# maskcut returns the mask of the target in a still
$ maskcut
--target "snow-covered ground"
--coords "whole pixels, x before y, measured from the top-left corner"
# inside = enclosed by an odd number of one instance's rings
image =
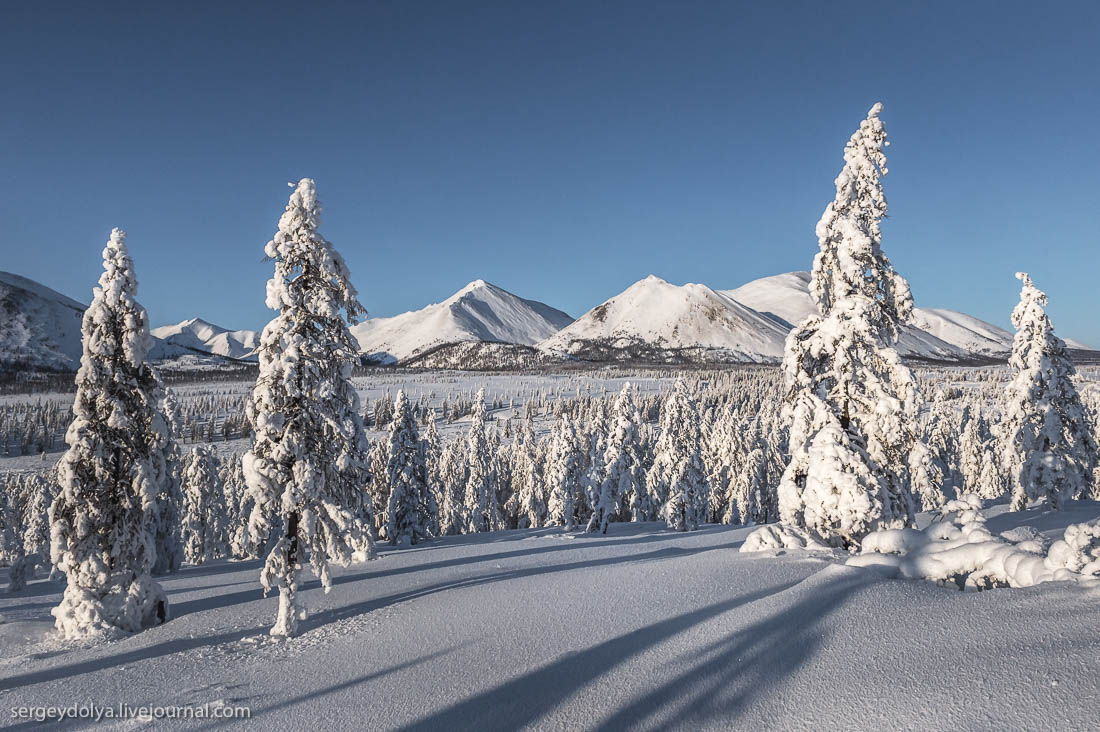
[[[556,528],[443,538],[409,549],[383,549],[380,559],[339,571],[332,593],[323,595],[315,581],[300,595],[310,613],[300,637],[279,643],[264,635],[275,613],[275,599],[260,596],[257,562],[217,562],[185,569],[165,581],[175,617],[168,623],[115,643],[81,647],[51,637],[49,609],[59,601],[58,588],[41,580],[13,596],[1,596],[0,708],[6,717],[14,706],[89,704],[248,706],[255,721],[279,729],[888,729],[1095,729],[1100,691],[1100,589],[1060,581],[1031,588],[963,592],[916,580],[887,580],[874,568],[845,567],[827,555],[738,553],[749,529],[715,525],[687,534],[669,532],[658,524],[613,524],[607,536],[568,535]],[[1077,503],[1067,512],[1012,514],[994,508],[988,524],[997,531],[1028,524],[1057,539],[1065,525],[1100,516],[1100,503]]]

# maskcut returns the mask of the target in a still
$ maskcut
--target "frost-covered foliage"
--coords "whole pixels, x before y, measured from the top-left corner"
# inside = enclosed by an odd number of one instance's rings
[[[531,420],[527,419],[523,423],[513,446],[512,481],[516,488],[517,525],[521,528],[538,528],[546,525],[548,516],[545,456],[539,442],[532,431]]]
[[[266,592],[277,587],[281,601],[272,635],[294,635],[299,613],[295,601],[301,564],[308,552],[310,565],[327,592],[331,587],[329,562],[349,563],[355,553],[372,551],[371,506],[364,489],[367,473],[367,448],[358,395],[351,381],[351,369],[358,359],[358,347],[347,326],[364,314],[343,259],[318,230],[321,210],[313,180],[305,178],[298,183],[279,222],[277,232],[264,251],[274,263],[274,274],[267,284],[266,306],[280,313],[264,328],[259,349],[259,373],[247,414],[255,434],[253,445],[243,458],[242,467],[254,503],[249,528],[255,542],[264,542],[276,529],[282,533],[269,552],[260,579]]]
[[[1096,523],[1070,525],[1064,532],[1064,538],[1053,543],[1049,548],[1037,532],[1021,529],[994,536],[986,527],[980,498],[973,494],[967,494],[944,505],[934,522],[923,531],[907,528],[876,531],[863,538],[861,553],[848,559],[847,564],[855,566],[873,566],[902,578],[924,579],[964,590],[982,590],[1003,587],[1028,587],[1050,581],[1080,580],[1083,575],[1100,574],[1100,526]]]
[[[1009,469],[1012,486],[1012,504],[1017,511],[1025,508],[1029,500],[1044,499],[1051,508],[1060,509],[1065,501],[1087,494],[1092,490],[1093,472],[1097,468],[1098,451],[1089,414],[1083,405],[1075,383],[1076,372],[1064,342],[1055,335],[1053,326],[1045,311],[1046,295],[1036,288],[1027,273],[1016,273],[1023,284],[1019,303],[1012,312],[1012,322],[1016,329],[1010,364],[1018,373],[1007,388],[1003,461]]]
[[[466,452],[465,517],[468,532],[482,532],[502,529],[501,509],[493,480],[492,453],[486,431],[486,415],[484,389],[480,389],[474,402],[470,426],[467,436]]]
[[[156,501],[156,559],[151,570],[155,576],[172,573],[178,570],[183,560],[184,554],[182,535],[182,517],[183,497],[180,483],[181,479],[182,461],[177,439],[183,426],[178,403],[171,391],[166,389],[160,404],[168,430],[169,439],[164,449],[166,464],[165,478],[160,485]]]
[[[626,382],[615,401],[610,417],[610,429],[606,439],[606,445],[598,460],[593,462],[591,479],[588,486],[589,502],[593,511],[586,528],[588,532],[606,533],[608,524],[625,514],[622,504],[626,502],[635,511],[639,511],[645,491],[644,480],[644,468],[639,455],[639,437],[638,430],[641,420],[633,396],[631,385]]]
[[[449,443],[441,450],[439,474],[439,494],[437,500],[439,507],[439,533],[443,536],[461,534],[466,527],[464,500],[468,469],[465,457],[466,441],[459,439]]]
[[[864,535],[879,528],[908,525],[913,515],[908,460],[915,441],[914,426],[920,399],[913,376],[893,348],[900,326],[911,316],[912,299],[907,282],[896,273],[881,248],[880,221],[887,213],[880,177],[886,173],[886,131],[880,118],[881,104],[876,104],[845,146],[845,165],[836,180],[836,196],[826,209],[817,227],[820,250],[814,261],[811,290],[820,312],[789,334],[783,365],[790,419],[790,460],[779,487],[780,515],[785,524],[805,530],[825,544],[856,547]]]
[[[122,230],[114,229],[103,251],[104,270],[82,322],[83,349],[73,409],[74,418],[65,437],[69,447],[56,466],[60,492],[50,509],[51,559],[66,575],[67,584],[61,604],[52,611],[59,631],[67,638],[106,637],[137,631],[164,621],[168,616],[167,598],[151,575],[156,559],[158,512],[157,502],[168,478],[169,429],[160,407],[163,389],[154,371],[144,362],[151,343],[146,311],[136,300],[137,282]]]
[[[390,543],[404,545],[413,544],[430,536],[430,529],[435,519],[436,510],[435,499],[428,488],[425,450],[404,391],[399,391],[394,403],[394,413],[388,427],[386,478],[390,486],[387,510],[387,537]]]
[[[578,505],[584,501],[585,469],[585,447],[579,436],[573,420],[564,414],[556,422],[547,450],[545,474],[549,493],[548,510],[549,514],[548,523],[564,527],[568,532],[575,528],[578,518]]]
[[[224,486],[219,475],[213,453],[208,448],[194,447],[185,459],[182,475],[182,489],[184,497],[183,536],[185,561],[192,564],[199,564],[228,554],[229,533],[227,509]]]
[[[659,435],[656,444],[653,464],[646,476],[646,486],[650,503],[641,510],[635,506],[636,520],[646,520],[651,510],[664,518],[669,528],[680,531],[693,530],[705,521],[708,499],[705,470],[701,452],[700,420],[696,405],[684,381],[680,378],[662,408]]]

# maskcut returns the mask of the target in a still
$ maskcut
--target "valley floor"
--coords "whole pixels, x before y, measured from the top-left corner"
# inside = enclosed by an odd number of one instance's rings
[[[658,524],[614,524],[606,536],[566,535],[556,528],[447,538],[405,550],[384,549],[379,560],[341,570],[328,596],[311,580],[301,598],[310,611],[299,638],[280,643],[267,637],[277,601],[260,596],[257,562],[218,562],[185,569],[165,581],[175,615],[169,623],[118,642],[81,648],[54,640],[48,610],[59,601],[58,586],[39,580],[20,593],[1,596],[0,725],[37,726],[9,718],[14,706],[240,704],[252,708],[252,722],[278,729],[805,729],[1095,729],[1100,697],[1100,591],[1068,583],[970,593],[918,581],[885,580],[875,570],[844,567],[825,555],[738,553],[749,528],[711,525],[690,534],[671,533]],[[1000,513],[989,518],[991,530],[1028,524],[1057,537],[1065,524],[1100,516],[1100,503],[1083,503],[1064,515]],[[130,730],[144,725],[132,721],[115,725]]]

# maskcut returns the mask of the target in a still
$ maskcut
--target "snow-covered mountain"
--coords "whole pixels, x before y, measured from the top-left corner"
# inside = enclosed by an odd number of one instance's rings
[[[260,335],[257,331],[247,330],[231,331],[198,318],[194,318],[175,325],[162,326],[151,330],[154,336],[166,342],[195,351],[200,351],[236,359],[256,360],[254,353],[260,342]]]
[[[914,308],[912,323],[904,328],[898,348],[903,355],[952,360],[980,356],[994,357],[1006,354],[1011,349],[1012,333],[968,315],[947,309]],[[796,326],[812,314],[817,314],[816,306],[809,292],[810,272],[792,272],[758,279],[722,293],[747,306]]]
[[[533,345],[574,321],[570,315],[539,302],[523,299],[481,279],[470,283],[445,301],[392,317],[369,319],[351,328],[365,356],[386,363],[400,362],[445,344],[465,342],[486,342]]]
[[[0,368],[22,368],[56,370],[70,370],[78,367],[81,354],[81,324],[85,305],[25,277],[0,271]]]
[[[723,361],[775,362],[781,359],[788,326],[701,284],[674,285],[652,274],[587,313],[575,322],[540,343],[542,351],[593,360]]]
[[[82,352],[81,325],[86,305],[25,277],[0,271],[0,369],[53,370],[74,370],[79,367]],[[210,347],[188,342],[160,339],[155,331],[148,358],[155,361],[178,360],[181,367],[193,362],[200,366],[210,360],[210,356],[228,355],[214,351]]]

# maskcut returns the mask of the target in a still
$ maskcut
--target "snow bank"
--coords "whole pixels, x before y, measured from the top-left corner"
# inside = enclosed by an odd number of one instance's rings
[[[987,528],[981,510],[981,500],[972,494],[946,504],[926,530],[898,529],[873,532],[863,539],[860,554],[850,557],[846,563],[850,566],[888,568],[893,577],[923,579],[945,585],[951,583],[966,591],[1003,587],[1028,587],[1051,581],[1079,581],[1090,575],[1100,575],[1100,519],[1067,527],[1062,539],[1051,544],[1047,552],[1043,536],[1033,529],[1020,527],[994,535]]]

